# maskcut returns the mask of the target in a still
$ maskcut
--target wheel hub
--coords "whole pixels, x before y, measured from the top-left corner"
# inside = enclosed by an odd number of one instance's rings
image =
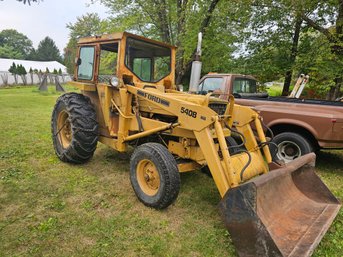
[[[57,119],[57,135],[61,144],[63,148],[67,148],[70,144],[72,140],[72,135],[71,124],[69,120],[69,113],[64,110],[60,112]]]
[[[286,163],[287,163],[301,156],[301,150],[299,146],[293,142],[291,141],[282,141],[278,146],[278,150],[277,155],[278,159],[282,160]]]
[[[152,161],[145,159],[139,162],[137,166],[137,179],[140,187],[144,193],[151,196],[156,194],[157,193],[160,186],[160,178],[159,173],[156,167]]]

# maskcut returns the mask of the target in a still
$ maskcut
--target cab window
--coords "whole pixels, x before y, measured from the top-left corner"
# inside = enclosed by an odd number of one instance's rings
[[[83,80],[92,80],[93,76],[94,55],[95,50],[93,46],[85,46],[80,48],[80,53],[79,57],[81,60],[81,62],[78,67],[78,79]]]
[[[244,78],[235,78],[233,85],[233,93],[257,93],[257,85],[255,80]]]
[[[133,72],[140,78],[144,81],[151,81],[151,59],[149,58],[134,58],[133,63]]]
[[[98,78],[98,82],[103,83],[109,83],[109,82],[113,76],[117,76],[117,72],[118,50],[118,45],[120,45],[116,42],[112,43],[101,44],[100,47],[100,56],[99,63]]]
[[[141,80],[147,82],[156,82],[160,80],[170,74],[171,70],[171,49],[167,47],[159,45],[129,37],[127,39],[127,43],[125,57],[125,65]]]

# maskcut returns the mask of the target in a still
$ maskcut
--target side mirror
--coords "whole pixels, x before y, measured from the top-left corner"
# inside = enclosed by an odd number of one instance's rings
[[[75,62],[76,66],[77,66],[81,65],[81,61],[82,63],[81,58],[75,58]]]

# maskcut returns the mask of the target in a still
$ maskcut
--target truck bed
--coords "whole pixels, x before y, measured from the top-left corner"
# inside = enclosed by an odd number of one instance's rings
[[[278,97],[274,97],[270,96],[266,97],[261,97],[253,96],[241,95],[240,99],[258,100],[263,101],[282,102],[294,103],[303,104],[309,104],[324,105],[335,106],[339,106],[343,107],[343,102],[337,101],[320,100],[316,99],[300,99],[296,98]]]

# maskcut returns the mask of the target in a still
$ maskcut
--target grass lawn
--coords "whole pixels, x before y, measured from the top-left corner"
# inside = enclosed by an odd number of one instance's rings
[[[138,201],[131,187],[129,179],[129,162],[130,154],[120,154],[99,143],[94,156],[86,165],[72,165],[60,162],[53,151],[50,129],[50,119],[52,110],[58,94],[52,91],[42,94],[33,87],[0,89],[0,256],[224,256],[237,256],[228,233],[222,224],[216,207],[221,199],[212,179],[199,172],[181,174],[181,190],[177,201],[166,210],[158,211],[146,207]],[[319,152],[317,163],[317,172],[337,197],[343,199],[343,151]],[[313,256],[342,256],[343,248],[343,211],[341,211]]]

